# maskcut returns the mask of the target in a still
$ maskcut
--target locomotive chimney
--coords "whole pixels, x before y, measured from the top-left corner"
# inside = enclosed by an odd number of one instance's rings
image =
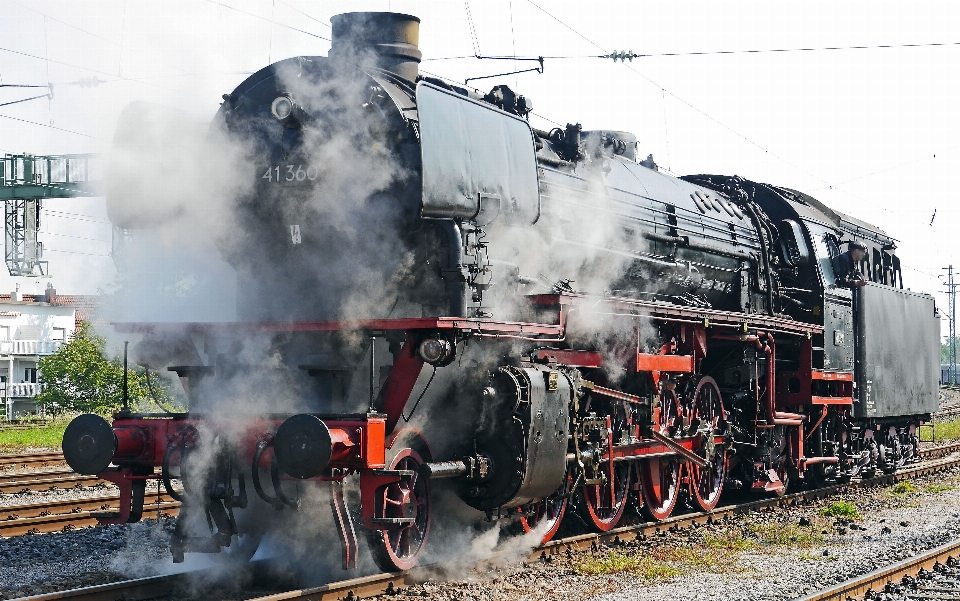
[[[343,58],[355,61],[359,60],[362,67],[377,67],[391,72],[412,82],[416,80],[422,55],[418,48],[420,19],[414,16],[399,13],[379,12],[355,12],[336,15],[331,18],[332,35],[332,45],[329,54],[330,58]]]

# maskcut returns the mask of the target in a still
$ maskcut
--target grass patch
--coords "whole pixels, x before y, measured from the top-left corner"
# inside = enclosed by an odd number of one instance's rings
[[[675,547],[664,547],[653,550],[652,556],[655,560],[669,564],[678,565],[685,571],[719,573],[740,571],[736,559],[737,552],[753,546],[749,542],[746,546],[740,545],[742,549],[734,550],[723,546],[695,545],[686,545]]]
[[[62,418],[48,424],[20,429],[0,429],[0,453],[16,453],[21,452],[28,447],[39,447],[60,448],[64,431],[71,418]]]
[[[960,419],[949,421],[933,423],[933,439],[929,438],[931,430],[925,427],[921,429],[922,436],[921,441],[928,441],[934,440],[938,441],[955,440],[960,439]]]
[[[923,490],[928,493],[938,493],[951,490],[955,490],[956,486],[944,484],[930,484],[925,486]]]
[[[889,488],[887,492],[893,496],[901,497],[913,494],[919,492],[920,489],[911,482],[904,480]]]
[[[823,540],[823,536],[813,529],[803,528],[796,524],[773,523],[751,523],[749,529],[757,538],[761,544],[769,546],[788,546],[806,548],[820,545]]]
[[[576,569],[579,573],[587,575],[600,575],[627,572],[631,573],[646,580],[664,579],[680,575],[682,573],[680,569],[646,555],[640,556],[629,556],[617,551],[613,551],[601,556],[588,558],[576,565]]]
[[[734,535],[728,532],[721,536],[709,534],[704,537],[703,543],[706,548],[719,550],[732,553],[744,551],[751,549],[755,546],[755,542],[739,535]]]
[[[836,501],[825,507],[820,510],[820,515],[824,517],[839,517],[857,519],[861,517],[861,516],[854,503],[850,501]]]
[[[833,555],[823,556],[822,553],[810,553],[804,552],[799,555],[798,559],[802,561],[838,561],[839,558]]]

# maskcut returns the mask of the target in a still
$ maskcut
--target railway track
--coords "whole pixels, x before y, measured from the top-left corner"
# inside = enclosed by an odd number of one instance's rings
[[[0,494],[9,494],[33,491],[44,491],[56,488],[65,489],[93,485],[104,482],[95,476],[79,475],[69,469],[62,470],[52,470],[37,472],[22,472],[11,474],[0,474]]]
[[[48,502],[11,506],[0,508],[0,536],[6,537],[62,531],[97,525],[95,513],[103,511],[117,511],[119,506],[119,495],[109,495],[80,499]],[[145,509],[145,516],[157,512],[176,515],[181,505],[166,494],[149,496]]]
[[[960,600],[960,539],[946,544],[914,557],[850,580],[810,596],[804,597],[800,601],[845,601],[849,599],[875,598],[875,593],[883,592],[885,601],[956,600]]]
[[[21,454],[0,455],[0,470],[15,468],[42,467],[63,464],[64,460],[63,454],[59,452],[49,452],[45,453]]]
[[[585,534],[552,541],[534,550],[528,561],[544,560],[571,550],[583,550],[660,532],[677,528],[684,528],[776,507],[789,506],[831,496],[851,487],[890,484],[903,479],[931,474],[955,467],[960,466],[960,457],[931,461],[904,469],[896,474],[884,475],[860,481],[790,494],[777,498],[766,498],[744,503],[721,506],[710,512],[697,512],[678,515],[659,522],[650,522],[617,528],[603,534]],[[259,597],[249,601],[281,601],[291,600],[330,601],[401,592],[402,588],[425,580],[433,574],[432,566],[424,566],[405,572],[373,575],[331,583],[317,587],[290,591]],[[25,598],[21,601],[49,601],[55,599],[104,600],[122,599],[129,601],[167,596],[185,581],[186,574],[139,579]],[[960,442],[940,447],[922,450],[921,456],[929,458],[960,451]]]

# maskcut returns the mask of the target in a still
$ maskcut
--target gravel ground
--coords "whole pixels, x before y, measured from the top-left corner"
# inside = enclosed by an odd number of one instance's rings
[[[522,599],[600,599],[607,601],[684,598],[697,594],[733,601],[739,599],[778,600],[796,597],[940,544],[960,527],[960,470],[945,476],[914,481],[916,490],[894,495],[888,487],[854,489],[843,495],[801,507],[765,512],[720,523],[556,558],[549,563],[520,564],[532,546],[531,541],[515,538],[495,546],[496,530],[480,536],[465,559],[437,571],[436,578],[404,592],[408,595],[422,595],[437,599],[517,600]],[[168,531],[175,521],[150,519],[138,524],[98,527],[69,532],[0,539],[0,565],[4,565],[0,586],[0,600],[170,571],[172,565],[168,547]],[[116,487],[104,486],[0,496],[0,506],[113,494]],[[852,502],[862,516],[853,520],[820,516],[820,510],[839,500]],[[213,564],[210,559],[193,555],[184,568]]]
[[[0,455],[23,454],[32,454],[56,452],[61,452],[61,448],[57,447],[19,447],[15,449],[11,448],[6,448],[0,449]]]
[[[770,601],[796,598],[937,546],[960,533],[960,470],[948,476],[914,481],[917,490],[894,495],[889,486],[854,491],[804,506],[759,513],[709,525],[557,558],[549,563],[495,565],[490,560],[468,570],[451,569],[437,578],[407,590],[406,595],[422,595],[434,599],[480,600],[559,599],[595,599],[599,601],[630,601],[697,598]],[[853,519],[824,517],[820,511],[839,501],[851,501],[861,515]]]
[[[103,526],[73,531],[11,538],[0,540],[0,563],[3,567],[3,577],[0,581],[0,599],[8,599],[104,583],[150,574],[150,564],[166,560],[169,564],[168,540],[164,530],[173,527],[174,519],[159,521],[149,519],[136,524]]]

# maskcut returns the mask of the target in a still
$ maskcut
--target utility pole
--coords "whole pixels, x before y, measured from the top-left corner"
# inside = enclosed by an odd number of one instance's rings
[[[949,307],[949,361],[950,367],[949,376],[951,384],[957,384],[957,350],[956,327],[956,289],[959,284],[954,283],[953,267],[951,265],[946,268],[947,272],[947,280],[944,284],[947,288],[948,301]]]

